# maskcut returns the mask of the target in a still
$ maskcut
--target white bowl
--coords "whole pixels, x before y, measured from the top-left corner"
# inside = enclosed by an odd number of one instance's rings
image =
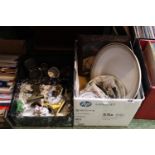
[[[137,58],[131,49],[127,46],[123,44],[119,43],[112,43],[103,47],[99,52],[96,57],[93,65],[91,71],[91,79],[95,78],[96,76],[105,75],[110,74],[108,75],[113,75],[120,79],[124,84],[126,88],[127,92],[127,94],[126,98],[135,98],[139,90],[141,83],[141,71],[138,59]]]

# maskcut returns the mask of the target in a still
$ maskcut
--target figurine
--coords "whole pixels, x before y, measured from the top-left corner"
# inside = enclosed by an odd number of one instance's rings
[[[49,112],[47,108],[38,106],[36,105],[34,109],[34,113],[32,113],[36,116],[47,116]]]
[[[16,100],[16,106],[17,104],[16,111],[18,113],[20,113],[24,111],[24,105],[22,101],[20,100]]]
[[[50,89],[51,91],[52,86],[50,85],[46,85],[42,84],[44,85],[40,85],[40,94],[43,95],[45,100],[48,100],[48,96]]]

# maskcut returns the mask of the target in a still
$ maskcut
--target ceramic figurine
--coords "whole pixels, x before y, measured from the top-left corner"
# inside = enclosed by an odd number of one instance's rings
[[[50,97],[56,97],[61,95],[63,90],[62,86],[60,85],[53,85],[49,91],[49,93],[48,93]]]
[[[16,111],[18,113],[20,113],[24,111],[24,105],[22,101],[20,100],[16,100],[16,106],[17,104]]]
[[[26,83],[22,83],[21,88],[20,86],[20,91],[24,93],[32,92],[33,91],[32,86],[31,84]]]
[[[48,94],[49,92],[52,87],[51,85],[44,85],[44,84],[40,86],[40,94],[43,95],[45,100],[48,100]]]
[[[49,112],[47,108],[38,106],[36,106],[34,110],[34,115],[39,116],[44,116],[48,115]]]

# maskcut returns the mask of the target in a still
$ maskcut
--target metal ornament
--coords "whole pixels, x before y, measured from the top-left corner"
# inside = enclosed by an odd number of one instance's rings
[[[44,76],[48,76],[48,64],[47,63],[43,63],[39,66],[41,66],[42,73]]]
[[[59,78],[60,74],[60,72],[58,68],[56,67],[53,67],[49,68],[48,72],[48,76],[51,78]]]
[[[41,68],[33,68],[29,69],[29,75],[30,79],[40,79],[42,77],[42,73]]]

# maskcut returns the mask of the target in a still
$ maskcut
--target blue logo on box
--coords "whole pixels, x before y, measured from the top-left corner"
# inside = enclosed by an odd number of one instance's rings
[[[89,107],[93,104],[91,102],[87,101],[82,101],[81,103],[80,101],[80,106],[83,107]]]

